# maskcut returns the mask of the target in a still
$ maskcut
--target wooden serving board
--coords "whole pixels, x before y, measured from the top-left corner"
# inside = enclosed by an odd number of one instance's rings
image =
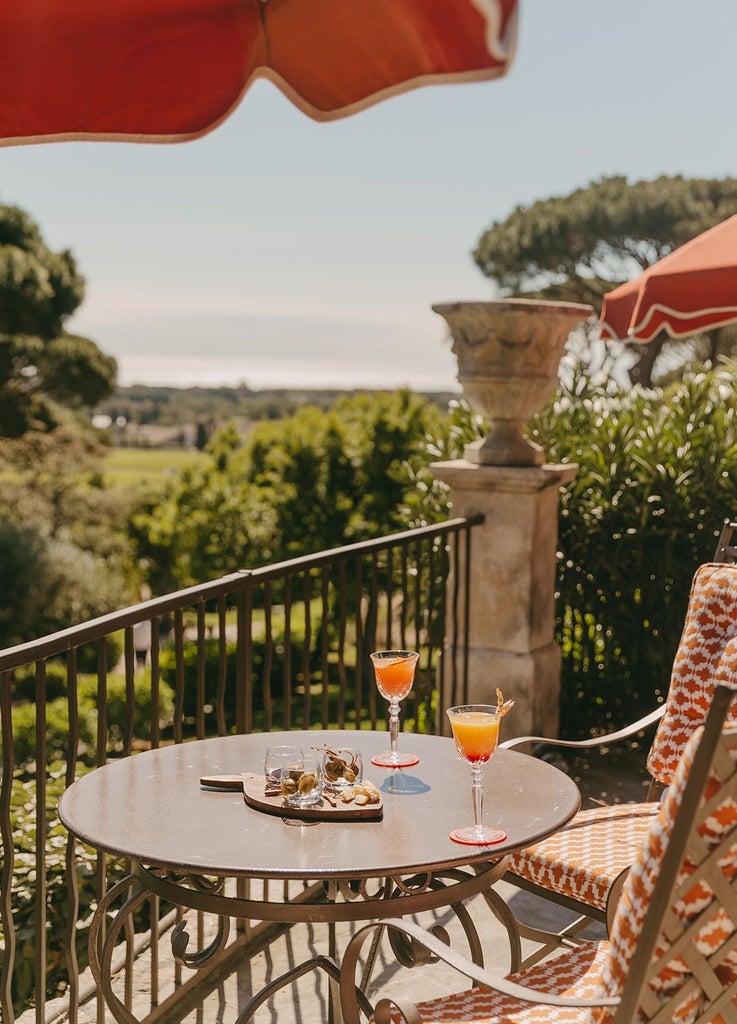
[[[335,807],[323,796],[320,802],[312,806],[300,808],[288,806],[281,795],[265,796],[264,776],[259,774],[243,774],[241,778],[245,802],[254,809],[282,817],[319,821],[355,821],[380,820],[383,816],[383,800],[362,806],[351,803],[344,803],[338,799]]]

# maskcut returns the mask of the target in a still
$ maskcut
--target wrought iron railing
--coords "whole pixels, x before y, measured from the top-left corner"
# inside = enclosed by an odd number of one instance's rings
[[[375,648],[412,648],[421,652],[413,698],[404,709],[404,724],[435,732],[439,690],[462,702],[465,695],[471,529],[481,518],[453,520],[232,575],[136,605],[0,653],[0,736],[2,744],[2,779],[0,783],[0,1017],[7,1024],[56,1020],[60,1012],[76,1024],[87,987],[85,922],[91,909],[126,866],[70,840],[59,823],[55,808],[60,794],[82,772],[145,748],[231,732],[318,727],[383,728],[385,711],[377,697],[367,655]],[[159,988],[157,940],[162,920],[169,924],[177,912],[153,902],[128,936],[121,957],[123,973],[129,973],[140,946],[149,946],[152,1022],[164,1000]]]

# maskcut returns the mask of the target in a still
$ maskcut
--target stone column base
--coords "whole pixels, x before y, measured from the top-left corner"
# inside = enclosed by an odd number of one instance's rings
[[[501,688],[506,699],[513,696],[516,704],[505,720],[502,729],[502,740],[522,735],[558,736],[559,723],[559,702],[561,655],[559,645],[552,643],[529,653],[516,653],[485,648],[468,648],[468,670],[469,690],[467,695],[450,693],[451,672],[445,671],[446,680],[439,704],[439,729],[445,735],[451,734],[444,709],[458,703],[475,703],[496,704],[496,687]],[[452,657],[451,651],[446,649],[446,657]]]

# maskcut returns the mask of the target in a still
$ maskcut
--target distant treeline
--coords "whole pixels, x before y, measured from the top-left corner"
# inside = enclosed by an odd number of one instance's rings
[[[325,410],[331,408],[342,396],[360,393],[374,393],[373,389],[334,390],[330,389],[275,389],[253,390],[243,384],[236,387],[182,387],[136,385],[116,388],[112,396],[99,405],[96,412],[110,417],[113,422],[122,417],[127,423],[146,425],[173,426],[184,423],[209,425],[233,418],[254,421],[269,419],[276,420],[291,415],[301,406],[310,405]],[[445,410],[449,401],[458,394],[450,392],[422,393]]]

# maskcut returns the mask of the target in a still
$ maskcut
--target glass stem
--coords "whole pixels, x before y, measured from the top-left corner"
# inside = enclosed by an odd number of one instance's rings
[[[483,765],[472,765],[472,795],[474,815],[474,826],[478,831],[482,825],[483,815],[483,789],[482,785]]]
[[[389,704],[389,721],[390,749],[392,754],[396,754],[397,748],[399,717],[399,712],[400,706],[398,701],[391,700]]]

